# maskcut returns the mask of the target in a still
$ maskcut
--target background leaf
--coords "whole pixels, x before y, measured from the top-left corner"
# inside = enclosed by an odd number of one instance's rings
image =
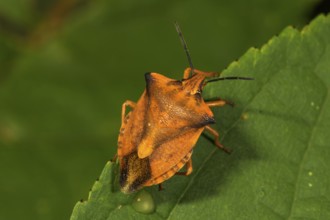
[[[180,78],[187,63],[172,22],[177,20],[180,24],[187,40],[195,66],[204,70],[220,71],[252,46],[259,47],[268,39],[289,24],[300,26],[305,24],[317,0],[296,0],[288,2],[283,0],[228,1],[154,1],[62,0],[13,0],[0,2],[0,192],[1,196],[0,219],[68,219],[74,205],[79,199],[84,198],[106,161],[113,157],[116,150],[116,142],[120,120],[120,105],[127,99],[136,100],[144,88],[143,74],[148,71],[156,71],[174,78]],[[238,113],[240,101],[236,96],[230,96],[237,104],[237,108],[220,110],[219,125],[223,133]],[[204,149],[214,150],[213,146],[202,138],[197,149],[195,154],[202,159],[210,153]],[[168,214],[174,201],[170,200],[163,203],[163,213]],[[227,142],[227,137],[224,144],[239,153],[237,146]],[[167,187],[164,199],[176,197],[169,193],[172,187]],[[222,83],[221,95],[226,97],[225,89],[228,83]],[[239,88],[247,84],[238,82],[232,88]],[[200,164],[197,160],[194,164],[196,173]],[[227,161],[237,161],[224,155]],[[187,181],[183,177],[172,181]],[[252,75],[256,72],[245,72],[244,75]],[[256,89],[255,83],[247,83]],[[241,138],[240,132],[234,135]],[[199,148],[203,149],[197,154]]]
[[[222,97],[236,102],[236,108],[225,107],[215,110],[218,123],[217,127],[221,132],[224,145],[234,149],[234,153],[229,157],[201,138],[194,151],[193,160],[195,170],[189,178],[175,177],[164,183],[165,190],[159,193],[156,186],[144,189],[152,194],[156,204],[156,212],[151,215],[138,214],[131,206],[132,196],[127,196],[114,189],[118,181],[110,178],[111,173],[118,172],[118,168],[112,170],[110,163],[105,167],[99,182],[95,184],[88,201],[77,204],[71,219],[122,219],[130,217],[136,219],[200,219],[204,218],[213,219],[328,219],[330,215],[329,169],[330,165],[328,158],[330,154],[328,129],[330,125],[330,101],[328,95],[330,83],[330,16],[321,16],[300,32],[290,27],[284,30],[279,37],[273,38],[259,50],[251,49],[238,61],[231,64],[223,75],[246,75],[255,77],[255,82],[244,81],[219,82],[207,85],[205,93],[206,97]]]

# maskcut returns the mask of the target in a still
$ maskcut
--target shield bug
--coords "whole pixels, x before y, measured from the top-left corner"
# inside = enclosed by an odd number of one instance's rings
[[[117,154],[120,166],[120,183],[121,191],[125,193],[131,193],[140,189],[145,186],[160,184],[171,177],[176,174],[183,175],[189,175],[192,171],[192,161],[191,157],[193,149],[202,132],[206,130],[214,136],[214,142],[217,147],[227,152],[230,152],[220,144],[218,132],[209,125],[215,123],[215,119],[210,107],[223,106],[229,102],[220,99],[207,102],[203,100],[202,93],[203,87],[209,82],[227,79],[252,79],[243,77],[228,77],[216,78],[206,81],[206,78],[219,75],[214,72],[205,72],[193,68],[190,56],[179,26],[176,23],[176,27],[185,50],[190,66],[184,72],[182,80],[176,80],[168,78],[158,73],[145,73],[146,88],[137,103],[128,100],[123,103],[122,108],[121,123],[120,133],[118,139],[118,149]],[[185,164],[187,169],[185,172],[178,172]],[[126,107],[132,108],[130,112],[126,114]]]

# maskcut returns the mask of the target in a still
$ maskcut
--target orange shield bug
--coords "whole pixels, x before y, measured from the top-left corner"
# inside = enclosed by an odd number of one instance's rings
[[[119,159],[120,169],[120,183],[121,191],[125,193],[135,192],[145,186],[160,184],[171,177],[176,174],[183,175],[189,175],[192,171],[192,162],[191,157],[193,148],[201,134],[205,130],[209,131],[214,137],[214,142],[217,147],[227,152],[230,152],[220,144],[218,132],[209,126],[216,122],[210,107],[223,106],[228,102],[220,99],[206,103],[202,97],[202,91],[207,82],[228,79],[252,79],[243,77],[227,77],[217,78],[206,81],[206,77],[212,77],[217,76],[217,73],[200,71],[193,68],[186,44],[178,25],[176,23],[176,27],[183,45],[185,49],[190,65],[184,72],[182,80],[174,80],[153,72],[145,74],[146,88],[137,103],[131,101],[127,101],[122,105],[121,126],[118,141],[118,148],[117,155]],[[185,172],[178,172],[185,164],[187,169]],[[127,115],[126,113],[127,105],[132,109]]]

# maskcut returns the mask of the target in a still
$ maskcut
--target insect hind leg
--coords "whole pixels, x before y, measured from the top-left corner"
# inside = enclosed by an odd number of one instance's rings
[[[117,152],[112,159],[110,161],[113,163],[115,163],[118,157],[118,156]]]
[[[192,161],[191,157],[186,163],[185,166],[186,164],[186,171],[182,172],[176,172],[175,175],[178,175],[187,176],[191,174],[193,170]],[[163,185],[162,187],[162,183],[158,184],[158,190],[160,191],[164,190]]]
[[[192,159],[190,158],[185,165],[186,165],[186,171],[182,172],[178,172],[174,175],[180,175],[187,176],[191,174],[193,170],[192,161]]]

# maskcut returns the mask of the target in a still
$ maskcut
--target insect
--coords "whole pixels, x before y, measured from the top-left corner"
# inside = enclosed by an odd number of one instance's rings
[[[190,175],[193,169],[191,156],[196,143],[203,131],[207,131],[214,136],[214,142],[217,147],[228,153],[230,152],[219,143],[219,133],[209,125],[215,123],[215,119],[210,107],[223,106],[229,103],[221,99],[207,102],[202,98],[203,87],[209,82],[227,79],[243,79],[248,80],[252,78],[238,77],[230,77],[214,78],[207,81],[206,78],[211,77],[215,77],[219,73],[201,71],[193,68],[189,53],[181,31],[176,23],[176,27],[187,55],[190,66],[184,71],[182,80],[171,79],[158,73],[145,73],[146,88],[137,103],[128,100],[123,103],[122,108],[120,133],[118,139],[118,148],[117,155],[119,159],[120,169],[120,177],[119,179],[121,191],[125,193],[132,193],[146,186],[160,184],[174,175]],[[178,171],[186,164],[186,171],[182,173]],[[126,107],[132,108],[130,112],[126,114]]]

